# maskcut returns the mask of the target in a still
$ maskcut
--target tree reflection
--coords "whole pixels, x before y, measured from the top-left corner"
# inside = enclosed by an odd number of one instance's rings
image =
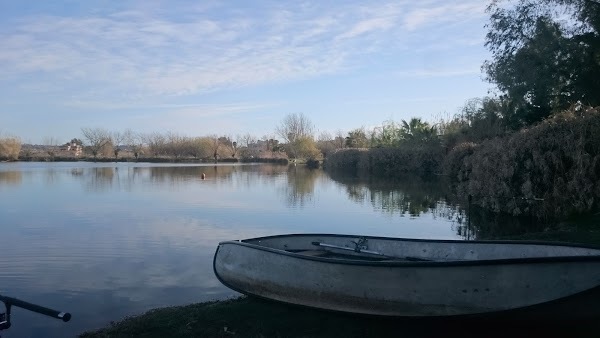
[[[481,239],[503,239],[534,232],[539,232],[555,226],[532,217],[516,217],[512,215],[496,213],[480,208],[473,204],[470,209],[468,201],[456,197],[450,190],[450,186],[444,178],[426,180],[416,177],[408,176],[396,179],[372,178],[374,177],[361,178],[354,176],[331,174],[332,179],[344,186],[349,199],[360,204],[369,204],[376,210],[390,214],[398,214],[402,216],[417,217],[426,213],[430,214],[435,218],[442,218],[448,220],[456,233],[461,237],[468,240]],[[536,206],[531,204],[530,209]]]
[[[21,184],[22,180],[22,173],[18,171],[0,171],[0,184],[14,185],[18,185]]]
[[[318,178],[322,175],[322,171],[309,169],[303,166],[289,165],[287,173],[287,185],[284,187],[283,192],[287,206],[302,207],[312,200],[314,194],[315,184]]]
[[[530,217],[518,217],[504,213],[495,213],[472,204],[470,211],[468,206],[464,208],[462,207],[458,208],[463,217],[456,222],[455,227],[457,234],[467,239],[504,239],[529,233],[534,233],[543,231],[554,226],[554,224]]]
[[[368,178],[360,178],[355,176],[332,174],[332,179],[344,186],[350,200],[363,204],[368,203],[376,210],[391,214],[407,215],[411,217],[418,217],[424,213],[431,213],[437,216],[454,217],[453,213],[445,210],[449,208],[446,198],[446,192],[442,183],[438,179],[428,180],[424,180],[418,177],[408,176],[396,179]]]
[[[162,182],[179,183],[200,180],[202,179],[202,174],[205,174],[207,180],[212,180],[216,179],[223,180],[229,180],[233,174],[237,171],[238,166],[175,166],[171,167],[149,167],[150,180],[157,182]]]

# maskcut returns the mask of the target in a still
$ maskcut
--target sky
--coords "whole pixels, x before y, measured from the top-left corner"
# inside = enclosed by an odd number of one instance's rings
[[[371,128],[385,122],[420,117],[428,122],[455,114],[468,99],[485,96],[495,86],[485,81],[480,65],[491,56],[484,46],[487,0],[306,1],[266,0],[244,1],[111,1],[105,0],[71,1],[64,0],[40,1],[0,0],[0,135],[19,136],[24,143],[42,143],[50,138],[64,143],[74,137],[81,138],[81,128],[102,128],[113,131],[129,129],[140,133],[171,132],[187,136],[252,134],[258,138],[275,135],[275,128],[287,114],[302,113],[312,121],[318,132],[344,132],[361,127]]]

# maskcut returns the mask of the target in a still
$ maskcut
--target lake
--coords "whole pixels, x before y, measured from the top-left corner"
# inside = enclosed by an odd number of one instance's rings
[[[219,241],[277,234],[310,232],[439,239],[463,239],[475,237],[478,233],[467,231],[464,207],[448,203],[443,183],[411,179],[396,181],[374,180],[363,181],[349,177],[332,177],[320,170],[309,170],[301,166],[261,165],[180,165],[168,164],[61,162],[57,163],[23,163],[0,163],[0,293],[71,313],[74,319],[66,323],[13,307],[12,328],[1,332],[3,337],[68,337],[153,308],[222,299],[238,295],[219,283],[212,271],[212,257]]]

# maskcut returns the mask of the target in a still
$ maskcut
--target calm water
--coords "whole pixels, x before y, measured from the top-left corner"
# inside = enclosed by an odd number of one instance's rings
[[[12,315],[13,328],[2,332],[2,337],[68,337],[153,308],[227,298],[237,294],[220,284],[213,275],[212,256],[219,241],[288,233],[315,232],[421,238],[464,239],[464,218],[455,206],[447,205],[440,184],[412,180],[396,183],[381,181],[362,182],[344,178],[330,178],[326,173],[293,166],[247,165],[192,166],[188,165],[64,163],[0,163],[0,293],[70,312],[74,315],[71,322],[65,323],[15,308]],[[206,174],[207,180],[199,179],[202,172]]]

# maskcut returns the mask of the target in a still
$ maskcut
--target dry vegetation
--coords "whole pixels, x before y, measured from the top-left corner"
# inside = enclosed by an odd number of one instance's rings
[[[13,137],[5,137],[0,139],[0,160],[7,160],[14,161],[18,159],[21,148],[21,142],[19,138]]]
[[[516,132],[508,136],[487,140],[478,145],[471,143],[464,143],[455,147],[447,156],[444,165],[444,170],[456,183],[456,190],[461,196],[471,195],[479,205],[492,210],[518,215],[534,215],[538,217],[559,218],[576,214],[594,212],[600,205],[600,112],[598,108],[573,108],[554,116],[533,127]]]

